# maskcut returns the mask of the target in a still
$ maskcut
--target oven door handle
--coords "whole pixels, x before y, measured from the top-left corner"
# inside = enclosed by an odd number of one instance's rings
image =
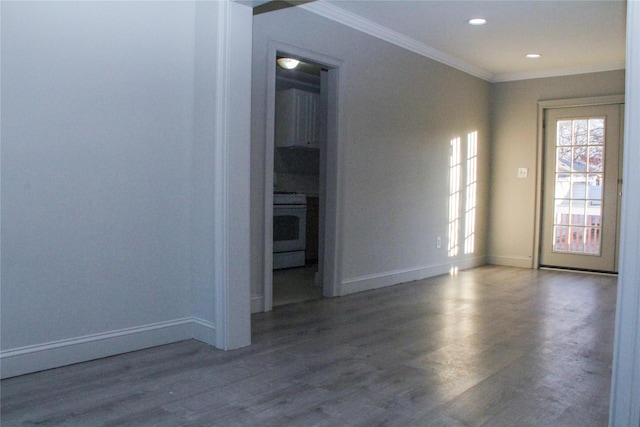
[[[273,205],[274,209],[295,209],[306,210],[306,205],[296,204],[297,205],[283,204],[275,204]]]

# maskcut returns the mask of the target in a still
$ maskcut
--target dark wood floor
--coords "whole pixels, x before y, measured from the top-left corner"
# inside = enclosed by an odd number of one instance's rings
[[[488,266],[459,273],[340,298],[283,306],[253,317],[253,346],[226,353],[192,340],[2,381],[2,426],[33,425],[94,426],[256,426],[382,426],[602,426],[607,425],[616,288],[616,277]]]

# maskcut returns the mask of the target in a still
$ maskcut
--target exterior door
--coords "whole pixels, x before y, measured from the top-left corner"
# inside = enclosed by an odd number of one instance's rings
[[[621,104],[550,109],[545,110],[545,133],[542,226],[540,265],[567,268],[609,272],[617,272],[618,212],[620,190],[619,167],[621,140]]]

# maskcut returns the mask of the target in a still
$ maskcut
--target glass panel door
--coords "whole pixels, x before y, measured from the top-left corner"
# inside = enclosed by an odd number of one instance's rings
[[[543,189],[543,214],[540,259],[540,265],[603,271],[616,271],[618,185],[618,169],[620,145],[620,105],[599,106],[551,109],[545,111],[545,141]]]
[[[574,253],[594,255],[601,255],[602,186],[604,182],[604,138],[605,116],[595,118],[558,120],[556,124],[555,153],[555,190],[553,230],[554,237],[552,251],[562,253]]]

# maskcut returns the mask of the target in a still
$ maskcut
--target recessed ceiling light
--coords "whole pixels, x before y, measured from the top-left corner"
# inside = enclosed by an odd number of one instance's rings
[[[469,24],[472,25],[478,26],[479,25],[483,25],[487,23],[486,19],[482,18],[473,18],[468,21]]]
[[[526,55],[526,58],[532,59],[536,59],[541,57],[541,55],[537,53],[531,53]]]

